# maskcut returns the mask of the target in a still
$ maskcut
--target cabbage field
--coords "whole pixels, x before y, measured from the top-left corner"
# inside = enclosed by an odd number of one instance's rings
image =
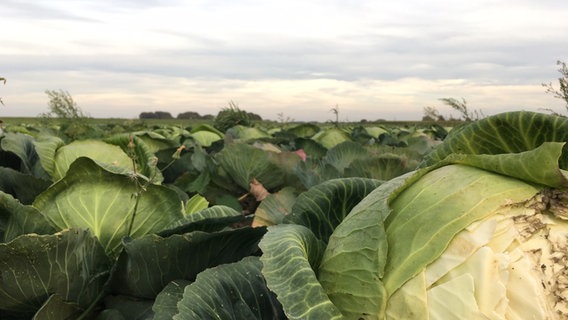
[[[45,123],[6,125],[0,137],[0,319],[479,319],[566,319],[568,315],[568,171],[568,119],[560,116],[528,112],[509,112],[447,128],[436,124],[394,125],[372,123],[329,125],[307,123],[274,125],[234,126],[223,133],[206,122],[187,126],[169,124],[129,127],[102,123],[77,126]]]

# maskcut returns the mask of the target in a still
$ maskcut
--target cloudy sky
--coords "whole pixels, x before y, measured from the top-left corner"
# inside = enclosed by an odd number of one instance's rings
[[[389,1],[290,0],[284,1],[262,0],[3,0],[0,9],[0,76],[8,80],[0,89],[0,96],[5,104],[0,110],[1,116],[35,116],[48,110],[46,90],[65,90],[71,94],[82,110],[94,117],[116,117],[135,118],[143,111],[168,111],[174,116],[185,110],[214,115],[232,100],[242,108],[268,119],[277,119],[279,115],[297,120],[324,121],[334,119],[330,109],[338,105],[341,121],[376,120],[419,120],[426,106],[437,107],[444,116],[453,113],[437,99],[450,97],[466,99],[469,107],[488,115],[511,110],[538,110],[544,108],[565,111],[562,101],[546,93],[541,82],[558,82],[557,60],[568,62],[568,0]]]

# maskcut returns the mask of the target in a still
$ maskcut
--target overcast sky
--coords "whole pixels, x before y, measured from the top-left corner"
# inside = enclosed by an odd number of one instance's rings
[[[277,119],[278,114],[298,120],[324,121],[334,119],[330,109],[338,105],[341,121],[376,120],[419,120],[426,106],[437,107],[444,116],[453,113],[437,99],[450,97],[466,99],[470,109],[479,109],[487,115],[513,110],[538,110],[545,107],[564,112],[562,101],[546,93],[540,83],[549,82],[558,85],[557,59],[568,62],[568,0],[387,1],[289,0],[285,1],[259,0],[179,0],[3,0],[0,9],[0,76],[8,80],[0,89],[0,96],[5,104],[0,110],[0,116],[35,116],[47,110],[48,98],[44,90],[65,90],[71,94],[82,110],[94,117],[118,117],[135,118],[143,111],[168,111],[174,116],[181,112],[193,111],[203,114],[216,114],[231,101],[267,119]]]

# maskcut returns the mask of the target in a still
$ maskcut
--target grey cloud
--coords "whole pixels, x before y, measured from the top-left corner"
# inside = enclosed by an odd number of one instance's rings
[[[176,50],[150,49],[143,55],[120,55],[104,54],[100,55],[24,56],[2,56],[9,69],[36,70],[94,70],[125,73],[148,73],[190,78],[222,78],[251,80],[270,79],[302,79],[331,78],[348,81],[365,79],[394,80],[407,77],[416,77],[432,80],[437,79],[466,78],[483,82],[491,81],[498,82],[515,81],[519,83],[540,83],[549,79],[557,59],[562,59],[568,49],[568,45],[555,39],[521,40],[510,41],[505,38],[489,39],[478,43],[479,38],[466,38],[463,31],[431,28],[420,34],[403,36],[378,31],[373,33],[348,35],[327,39],[309,39],[296,36],[283,37],[274,35],[252,36],[231,44],[227,40],[209,37],[195,33],[166,30],[157,30],[165,35],[176,36],[186,40],[186,47]],[[84,45],[93,46],[97,45],[85,41]]]
[[[65,9],[62,9],[55,6],[46,5],[36,1],[3,0],[1,11],[7,11],[2,16],[16,16],[29,19],[43,19],[66,20],[91,21],[95,21],[95,19],[75,14]]]
[[[150,8],[159,7],[175,6],[176,5],[183,2],[182,0],[114,0],[109,6],[109,2],[103,1],[99,1],[91,3],[93,7],[102,12],[122,12],[126,11],[130,12],[138,10],[142,10]]]

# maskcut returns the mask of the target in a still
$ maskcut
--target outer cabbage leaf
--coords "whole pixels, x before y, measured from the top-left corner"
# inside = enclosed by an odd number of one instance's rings
[[[325,156],[328,150],[328,149],[323,146],[319,143],[313,140],[305,138],[298,138],[294,140],[295,149],[298,150],[300,149],[304,151],[308,159],[319,159]]]
[[[294,135],[298,137],[305,138],[309,138],[313,136],[321,130],[319,126],[315,124],[309,123],[305,123],[303,124],[299,124],[293,127],[286,129],[286,132],[292,133]]]
[[[64,177],[72,163],[79,157],[88,157],[99,162],[127,168],[132,167],[132,162],[131,158],[117,146],[97,140],[78,140],[59,148],[56,153],[54,158],[55,164],[53,179],[58,180]]]
[[[34,141],[35,149],[39,156],[41,164],[45,171],[53,178],[55,174],[55,157],[57,150],[61,147],[65,145],[65,143],[60,137],[54,136],[49,135],[47,136],[43,136]]]
[[[329,299],[321,285],[318,281],[316,271],[319,266],[325,247],[325,243],[315,237],[313,233],[305,227],[300,225],[285,224],[268,227],[268,231],[259,244],[263,254],[260,259],[263,264],[262,272],[266,280],[267,285],[270,290],[277,294],[278,298],[284,309],[286,316],[290,319],[343,319],[341,313]]]
[[[175,182],[181,176],[188,174],[196,174],[197,171],[192,160],[192,152],[189,152],[187,147],[180,149],[179,145],[175,148],[163,149],[155,153],[154,162],[157,158],[156,166],[164,179],[160,182],[162,183],[170,185]]]
[[[330,128],[319,132],[312,137],[313,140],[319,143],[326,148],[330,149],[343,142],[351,140],[348,133],[341,129],[337,128]]]
[[[278,154],[282,153],[282,148],[273,143],[261,141],[262,140],[257,140],[252,143],[253,146],[262,150],[266,151],[270,151],[273,153]]]
[[[195,319],[195,320],[216,318],[221,319],[285,319],[281,306],[273,293],[267,288],[261,273],[262,264],[257,257],[248,257],[234,263],[221,265],[204,271],[198,275],[195,282],[185,287],[183,297],[177,304],[179,312],[172,318],[176,320]]]
[[[347,319],[379,319],[386,306],[388,296],[385,288],[381,280],[387,260],[387,252],[388,248],[386,233],[382,221],[372,214],[353,211],[345,218],[344,222],[351,221],[348,223],[339,225],[330,238],[319,268],[319,280],[330,299]],[[355,230],[350,226],[357,226]],[[355,232],[359,236],[352,236]],[[345,224],[351,227],[344,228]]]
[[[195,194],[185,202],[185,213],[186,215],[190,215],[201,211],[205,209],[209,206],[209,203],[206,198],[198,194]]]
[[[545,142],[568,142],[568,118],[532,112],[520,111],[518,112],[508,112],[485,118],[454,129],[450,133],[441,145],[425,157],[422,166],[431,165],[453,153],[468,154],[492,154],[517,153],[533,149]],[[568,169],[568,154],[566,145],[559,162],[561,169]]]
[[[32,175],[37,178],[48,179],[48,175],[42,166],[38,154],[35,149],[33,137],[25,134],[8,132],[4,134],[0,141],[0,146],[2,150],[15,154],[20,160],[20,168],[14,168],[19,170],[20,172]]]
[[[138,136],[127,134],[119,134],[105,139],[104,142],[115,145],[120,147],[124,153],[128,155],[130,159],[130,164],[125,167],[119,166],[128,170],[124,172],[132,172],[132,155],[136,163],[136,171],[141,174],[154,183],[158,184],[163,181],[162,173],[156,166],[157,161],[156,157],[148,145]],[[118,173],[121,171],[113,169]]]
[[[51,234],[56,232],[55,228],[49,224],[48,220],[35,208],[31,206],[22,204],[10,195],[2,192],[0,192],[0,241],[5,242],[10,241],[18,236],[29,233],[44,234]]]
[[[230,207],[222,205],[216,205],[200,211],[187,215],[180,219],[173,222],[158,234],[163,237],[175,234],[181,234],[193,231],[204,231],[209,232],[218,231],[227,228],[233,223],[240,222],[245,218],[241,213]]]
[[[297,197],[294,189],[290,187],[286,187],[273,194],[269,194],[259,205],[256,210],[253,222],[253,226],[266,226],[279,224],[283,221],[284,217],[290,213]]]
[[[120,134],[104,139],[104,142],[114,145],[119,146],[125,154],[129,156],[130,160],[129,165],[123,168],[129,169],[127,172],[132,172],[132,161],[131,157],[133,156],[136,164],[136,168],[138,173],[144,176],[154,183],[161,183],[163,179],[162,175],[156,165],[157,160],[154,154],[143,140],[137,136],[128,134]],[[121,173],[118,170],[117,173]]]
[[[382,182],[378,180],[359,178],[346,178],[330,180],[311,188],[307,191],[299,195],[296,202],[292,208],[292,212],[284,218],[284,223],[292,223],[307,226],[320,239],[326,242],[335,228],[349,213],[353,207],[374,189],[379,186]]]
[[[370,156],[368,151],[363,147],[359,144],[351,141],[346,141],[341,143],[330,149],[324,157],[323,160],[328,163],[332,165],[337,169],[340,174],[343,174],[344,171],[354,160],[367,158]]]
[[[477,155],[453,154],[447,157],[441,164],[447,163],[462,164],[468,165],[491,171],[520,179],[525,181],[558,188],[564,187],[568,186],[567,172],[559,169],[558,164],[562,156],[562,152],[565,142],[546,142],[536,148],[525,152],[494,155]]]
[[[0,191],[11,194],[24,204],[31,204],[38,195],[50,186],[51,182],[43,179],[37,178],[29,174],[24,174],[11,168],[0,167]]]
[[[76,319],[80,317],[84,310],[75,303],[71,303],[64,300],[62,296],[58,294],[52,294],[49,298],[36,313],[34,319],[56,320],[63,319]]]
[[[264,138],[269,138],[272,136],[267,132],[258,128],[248,127],[240,125],[236,125],[227,130],[225,134],[230,135],[234,138],[244,141],[254,140]]]
[[[174,280],[164,287],[164,289],[158,294],[152,307],[154,314],[153,320],[171,320],[179,312],[177,305],[179,301],[183,298],[184,291],[186,286],[192,283],[192,281],[184,280]]]
[[[135,133],[136,137],[140,138],[148,148],[148,152],[155,153],[162,150],[179,147],[179,141],[169,139],[162,135],[156,132],[150,131],[143,132],[139,132]]]
[[[226,263],[236,262],[244,257],[258,253],[258,243],[267,230],[263,228],[243,228],[234,230],[214,233],[208,233],[197,231],[180,235],[172,235],[165,238],[152,234],[134,240],[126,238],[123,242],[124,250],[119,257],[112,281],[112,288],[114,293],[141,298],[154,299],[159,292],[171,281],[181,279],[193,281],[199,272],[211,267]]]
[[[97,316],[96,320],[120,320],[122,319],[129,320],[133,319],[138,320],[153,320],[153,315],[152,306],[154,302],[153,300],[149,300],[120,295],[117,296],[109,295],[105,297],[104,302],[106,309],[103,311],[106,317]]]
[[[224,135],[222,132],[214,128],[213,126],[205,124],[197,126],[191,130],[191,135],[201,146],[206,147],[211,146],[213,142],[223,139]]]
[[[381,134],[386,133],[388,133],[388,130],[384,129],[386,128],[375,126],[370,126],[364,128],[367,133],[371,136],[375,138],[378,138]]]
[[[242,189],[246,190],[250,190],[250,184],[254,178],[262,183],[266,189],[271,189],[280,186],[284,183],[284,174],[282,170],[271,162],[267,152],[249,145],[242,143],[234,143],[228,145],[220,152],[215,156],[221,166]]]
[[[409,160],[407,156],[389,153],[388,153],[366,158],[355,159],[345,170],[345,177],[361,177],[384,180],[389,180],[415,169],[418,164],[418,161]]]
[[[33,234],[21,236],[7,243],[0,244],[0,270],[2,270],[2,281],[0,281],[0,309],[24,312],[36,312],[52,294],[58,294],[66,301],[76,303],[83,308],[89,306],[102,291],[111,267],[111,263],[97,239],[86,230],[67,230],[53,235],[39,235]]]
[[[339,178],[341,177],[341,173],[332,165],[320,159],[309,158],[305,161],[300,162],[295,169],[295,173],[298,178],[306,189],[309,189],[326,181]]]
[[[127,320],[124,316],[119,310],[113,309],[105,309],[97,316],[97,320]]]
[[[391,211],[388,205],[389,197],[404,184],[411,174],[405,175],[386,182],[380,185],[353,207],[348,216],[337,226],[329,240],[319,270],[319,279],[323,287],[333,303],[347,318],[368,319],[379,318],[383,310],[388,296],[381,281],[386,263],[387,243],[383,222]]]
[[[460,231],[472,223],[494,213],[508,204],[522,201],[530,198],[538,192],[537,188],[518,180],[472,167],[460,165],[448,165],[427,173],[402,191],[390,204],[393,211],[385,221],[389,250],[388,258],[383,281],[389,294],[393,293],[405,282],[419,273],[422,269],[440,256],[454,236]],[[437,197],[423,190],[436,190]]]
[[[71,166],[66,176],[37,197],[32,205],[43,213],[50,223],[60,229],[71,228],[89,228],[99,239],[108,254],[117,254],[120,249],[122,237],[129,236],[136,238],[146,234],[160,231],[173,222],[183,216],[181,202],[176,192],[171,189],[158,185],[149,184],[143,192],[139,200],[131,234],[127,235],[136,203],[137,186],[130,176],[112,173],[102,168],[91,159],[82,157],[76,160]]]

